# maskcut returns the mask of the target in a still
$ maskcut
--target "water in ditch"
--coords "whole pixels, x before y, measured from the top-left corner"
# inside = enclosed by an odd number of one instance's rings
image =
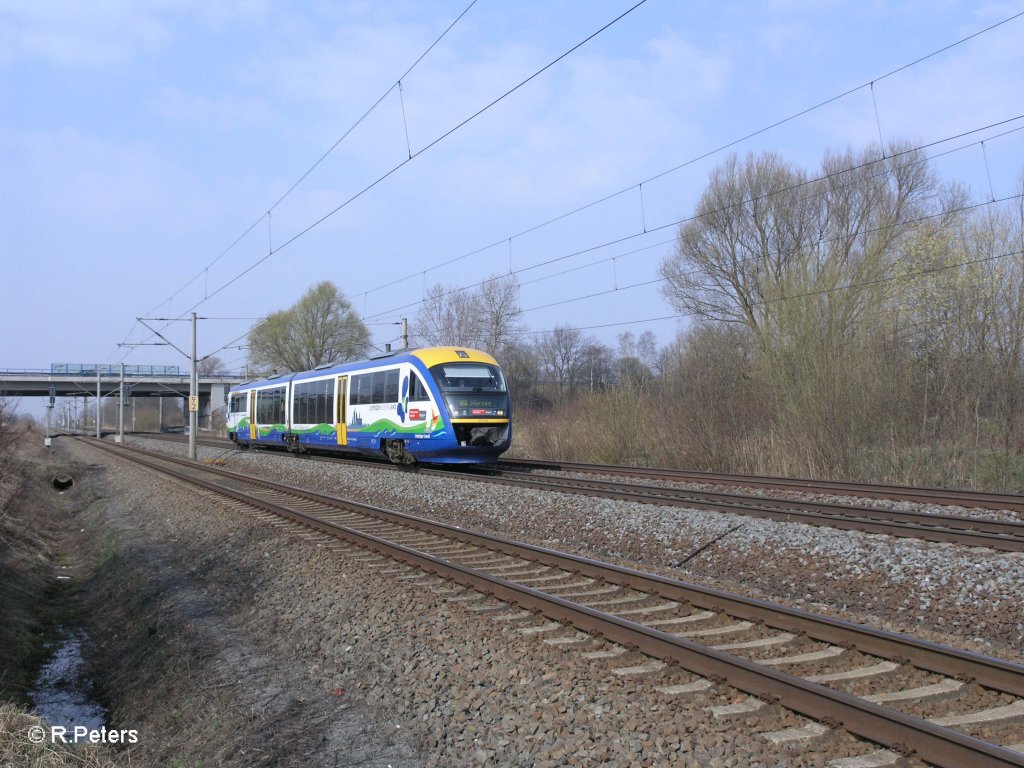
[[[87,635],[81,631],[58,627],[52,655],[42,667],[28,696],[35,714],[45,719],[50,725],[66,727],[69,742],[76,729],[99,730],[105,723],[107,714],[104,708],[94,700],[92,693],[92,682],[85,676],[85,663],[81,652]]]

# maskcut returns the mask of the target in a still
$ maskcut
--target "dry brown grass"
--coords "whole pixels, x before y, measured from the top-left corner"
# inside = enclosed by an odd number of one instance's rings
[[[818,477],[927,486],[965,487],[1017,491],[1024,487],[1024,456],[984,445],[972,451],[948,442],[919,445],[914,434],[897,435],[891,441],[864,436],[826,461],[816,447],[826,443],[830,431],[822,428],[814,441],[795,419],[784,425],[769,419],[763,408],[742,406],[754,398],[741,399],[722,385],[702,393],[699,389],[632,391],[617,389],[586,396],[543,410],[517,409],[514,419],[514,441],[508,457],[574,461],[758,474]]]
[[[0,482],[0,617],[4,617],[0,624],[0,698],[24,695],[43,653],[41,639],[47,623],[48,592],[52,587],[50,543],[48,539],[49,524],[54,511],[42,477],[45,473],[45,467],[33,460],[17,462],[18,474],[5,476]]]

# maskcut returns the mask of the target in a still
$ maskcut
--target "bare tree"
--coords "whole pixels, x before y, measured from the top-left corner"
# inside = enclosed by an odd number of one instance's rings
[[[542,359],[557,385],[558,400],[562,399],[566,394],[571,395],[574,391],[579,374],[580,356],[585,345],[581,332],[577,329],[556,326],[554,330],[543,337],[539,345]]]
[[[620,384],[633,389],[648,385],[652,381],[654,368],[658,361],[656,338],[652,331],[644,331],[638,339],[630,331],[618,335],[619,347],[619,358],[616,362],[617,377]]]
[[[15,425],[17,421],[16,415],[18,400],[7,396],[0,392],[0,477],[5,475],[15,455],[13,450],[16,437]]]
[[[514,274],[490,279],[483,283],[477,296],[477,310],[480,316],[480,347],[495,356],[521,328],[516,321],[521,313],[519,305],[519,284]]]
[[[859,318],[876,308],[885,290],[880,280],[889,274],[899,254],[898,241],[907,235],[906,223],[920,215],[937,191],[937,183],[922,153],[893,145],[885,158],[877,148],[826,156],[816,179],[771,153],[748,157],[742,162],[733,156],[714,171],[692,219],[680,229],[676,253],[663,262],[659,271],[666,281],[665,294],[675,309],[715,322],[739,323],[750,328],[765,348],[809,326],[839,339]]]
[[[514,402],[518,406],[540,407],[548,404],[540,389],[542,364],[539,346],[535,343],[524,341],[511,340],[502,347],[499,353],[500,362]]]
[[[311,369],[323,364],[357,359],[365,355],[369,348],[369,332],[349,302],[330,281],[324,281],[310,288],[293,307],[271,314],[266,321],[253,327],[249,335],[250,357],[254,366],[265,369],[298,371]]]
[[[474,347],[479,346],[481,338],[481,320],[475,295],[467,290],[441,284],[436,284],[429,289],[423,304],[413,323],[412,333],[418,344],[430,346],[463,346]]]
[[[1024,417],[1021,412],[1024,383],[1024,227],[1024,207],[1018,202],[1016,209],[995,209],[959,216],[954,226],[922,235],[907,254],[903,269],[919,276],[908,284],[898,303],[905,329],[905,341],[919,369],[918,399],[913,408],[919,416],[920,439],[956,447],[953,455],[961,457],[954,472],[977,482],[979,455],[988,447],[990,468],[998,466],[1000,485],[1013,484],[1013,457],[1024,449]]]
[[[197,362],[197,368],[199,375],[208,376],[221,371],[223,367],[223,361],[217,355],[211,355]]]
[[[579,354],[578,375],[580,387],[591,393],[605,391],[613,382],[616,371],[614,351],[606,345],[595,341],[585,343]]]
[[[420,311],[415,319],[413,331],[419,342],[429,345],[464,346],[479,348],[491,354],[498,354],[501,349],[520,329],[516,322],[520,312],[518,303],[519,287],[516,278],[512,275],[487,279],[476,291],[437,284],[430,289]]]

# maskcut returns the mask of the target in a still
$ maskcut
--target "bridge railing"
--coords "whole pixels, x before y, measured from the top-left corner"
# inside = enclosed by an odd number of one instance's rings
[[[120,375],[121,370],[119,365],[75,364],[52,364],[49,372],[53,374],[90,375]],[[125,365],[124,370],[125,376],[179,376],[183,375],[179,366],[131,365]]]
[[[107,379],[120,377],[119,367],[109,371],[110,366],[85,366],[77,368],[68,365],[66,370],[52,370],[55,366],[50,369],[40,368],[0,368],[0,377],[28,377],[73,376],[95,378],[98,374]],[[173,366],[135,366],[130,371],[126,365],[125,378],[148,377],[152,378],[163,377],[185,379],[189,378],[189,373]],[[219,371],[199,373],[201,379],[219,378],[246,379],[252,377],[243,370],[233,371]]]

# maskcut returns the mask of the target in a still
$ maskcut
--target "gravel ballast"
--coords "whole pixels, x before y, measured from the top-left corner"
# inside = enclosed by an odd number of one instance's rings
[[[271,451],[229,451],[200,447],[200,458],[226,460],[226,466],[348,498],[598,558],[622,562],[710,586],[1017,661],[1024,661],[1024,600],[1018,586],[1024,582],[1024,555],[705,511],[641,504],[474,482],[468,478],[438,478],[380,468],[305,459]],[[185,448],[159,441],[144,441],[147,448],[180,456]]]
[[[749,697],[725,686],[667,700],[651,683],[610,673],[629,660],[590,661],[517,632],[523,625],[496,621],[448,598],[446,585],[416,586],[360,565],[358,557],[301,535],[282,536],[282,529],[204,494],[182,493],[179,486],[75,444],[68,449],[79,459],[118,466],[110,481],[126,516],[149,539],[173,543],[174,557],[208,588],[213,601],[237,606],[236,621],[259,634],[259,653],[294,657],[323,688],[375,711],[377,727],[417,751],[424,765],[567,765],[820,766],[837,757],[868,753],[875,747],[839,731],[797,748],[773,745],[763,733],[806,725],[806,719],[768,705],[754,714],[716,717],[708,708],[743,703]],[[721,566],[723,558],[764,572],[764,546],[783,558],[795,557],[794,525],[543,492],[302,459],[281,454],[227,453],[227,466],[338,495],[603,558],[623,560],[696,581],[770,598],[771,571],[751,589],[736,589],[742,578]],[[659,685],[691,682],[689,673],[671,670],[654,675]],[[706,542],[726,535],[687,564],[670,566]],[[181,456],[184,447],[146,441],[147,448]],[[818,599],[826,598],[832,580],[816,574]],[[884,537],[851,534],[863,542],[892,544]],[[223,451],[200,448],[205,459],[226,458]],[[931,546],[925,554],[955,554],[955,548]],[[872,574],[885,559],[881,556],[862,567]],[[805,592],[788,602],[807,608]],[[907,583],[891,578],[890,590]],[[852,535],[834,531],[837,540]]]

